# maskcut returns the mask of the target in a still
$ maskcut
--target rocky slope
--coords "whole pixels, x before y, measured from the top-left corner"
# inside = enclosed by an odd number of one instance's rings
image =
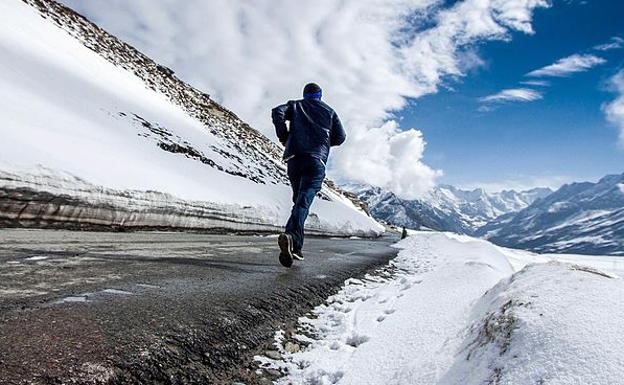
[[[516,213],[504,215],[483,227],[476,233],[500,245],[545,252],[624,255],[624,174],[606,176],[596,183],[575,183],[566,185],[547,197]]]
[[[273,231],[286,221],[290,208],[290,191],[278,146],[211,99],[209,95],[179,80],[171,69],[163,67],[66,7],[51,0],[10,0],[0,3],[0,83],[0,113],[2,117],[0,151],[0,220],[3,226],[25,226],[137,228],[163,227],[265,231]],[[330,182],[325,185],[313,207],[309,226],[311,230],[333,235],[377,235],[383,228],[365,213],[361,202],[336,188]]]
[[[399,198],[392,192],[376,187],[361,185],[352,185],[347,187],[369,205],[370,212],[376,218],[398,226],[403,226],[415,229],[425,227],[436,230],[449,231],[467,234],[474,234],[478,228],[501,215],[518,211],[528,206],[536,200],[549,194],[552,191],[543,187],[521,192],[511,191],[505,191],[498,193],[487,193],[482,188],[469,191],[446,185],[439,186],[430,191],[426,196],[416,200],[407,200]]]

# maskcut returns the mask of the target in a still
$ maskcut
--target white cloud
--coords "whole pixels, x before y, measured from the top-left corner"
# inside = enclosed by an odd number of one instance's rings
[[[521,81],[520,84],[532,86],[536,86],[545,87],[550,86],[550,82],[545,80],[539,80],[533,79],[531,80]]]
[[[621,70],[611,78],[610,83],[614,91],[618,94],[615,100],[603,106],[603,110],[608,121],[615,125],[619,130],[619,144],[624,148],[624,70]]]
[[[624,40],[620,37],[614,36],[616,37],[612,37],[608,43],[603,44],[592,47],[596,50],[602,51],[606,51],[615,49],[619,49],[623,47],[624,45]]]
[[[540,77],[545,77],[549,76],[554,77],[566,77],[574,73],[587,71],[593,67],[602,64],[606,62],[606,60],[602,58],[589,54],[575,54],[559,60],[555,63],[533,71],[528,73],[527,76]]]
[[[482,62],[474,52],[475,45],[490,40],[510,40],[510,30],[532,33],[532,14],[536,8],[549,6],[548,0],[463,0],[449,7],[444,0],[325,0],[305,1],[277,0],[190,0],[174,2],[163,0],[109,0],[105,2],[63,1],[110,31],[176,71],[182,78],[208,93],[268,136],[274,138],[269,116],[270,108],[289,99],[299,98],[302,86],[309,81],[316,81],[324,88],[326,101],[336,108],[348,131],[348,144],[334,152],[330,165],[330,176],[366,182],[390,188],[408,198],[414,197],[433,185],[440,172],[429,168],[422,160],[425,143],[419,130],[401,130],[391,114],[406,106],[407,99],[435,92],[448,79],[458,78]]]
[[[506,89],[494,94],[483,97],[479,99],[482,102],[488,103],[495,102],[527,102],[542,99],[542,94],[539,92],[532,89],[524,88],[518,88],[514,89]]]

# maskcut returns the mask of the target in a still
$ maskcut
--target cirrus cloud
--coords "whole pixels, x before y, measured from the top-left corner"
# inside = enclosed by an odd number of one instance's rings
[[[538,100],[543,98],[541,93],[532,89],[526,88],[518,88],[514,89],[504,89],[497,93],[483,97],[479,99],[482,102],[526,102]]]
[[[597,56],[589,54],[573,54],[573,55],[560,59],[555,63],[530,72],[526,75],[533,77],[566,77],[572,74],[586,71],[598,65],[605,63],[606,60]]]
[[[604,51],[606,51],[623,48],[624,44],[624,39],[620,37],[616,36],[613,36],[608,43],[601,44],[594,47],[595,50]]]
[[[109,0],[105,2],[87,2],[80,0],[62,0],[108,30],[176,71],[180,77],[208,93],[272,139],[274,135],[269,118],[270,108],[289,99],[298,98],[305,82],[316,81],[324,88],[327,102],[336,108],[348,130],[348,142],[335,152],[330,163],[330,176],[368,183],[391,189],[406,198],[415,198],[431,187],[441,172],[426,165],[423,161],[425,142],[419,129],[400,127],[393,114],[406,106],[409,99],[436,92],[444,82],[463,77],[468,70],[481,62],[475,52],[476,45],[493,40],[510,40],[512,31],[532,33],[532,19],[535,8],[550,6],[548,0],[463,0],[448,6],[444,0],[318,0],[309,2],[285,0],[223,0],[174,2],[165,0]]]

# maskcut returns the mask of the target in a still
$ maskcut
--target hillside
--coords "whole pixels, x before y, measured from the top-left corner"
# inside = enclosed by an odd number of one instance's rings
[[[51,0],[13,0],[0,3],[0,83],[0,113],[2,117],[0,151],[0,224],[5,226],[139,228],[165,228],[275,231],[286,221],[290,210],[290,192],[279,147],[200,91],[176,78],[172,70],[165,68],[67,8]],[[313,206],[308,226],[312,232],[340,235],[378,235],[383,229],[359,207],[360,203],[327,184]]]

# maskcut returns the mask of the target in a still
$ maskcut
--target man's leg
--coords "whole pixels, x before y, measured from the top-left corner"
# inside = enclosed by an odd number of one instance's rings
[[[288,161],[287,168],[287,173],[293,194],[292,193],[292,198],[293,204],[296,203],[298,196],[300,188],[301,176],[302,171],[300,163],[297,159],[294,158]]]
[[[295,230],[293,225],[294,221],[291,215],[286,226],[285,233],[280,234],[278,238],[278,244],[280,248],[280,255],[279,259],[281,264],[286,267],[290,267],[292,265],[294,257],[293,250],[294,252],[294,238],[292,234]],[[297,159],[293,158],[287,162],[287,172],[292,191],[292,198],[293,204],[295,204],[299,195],[302,168],[301,170],[301,162]]]
[[[286,226],[286,233],[293,237],[293,251],[301,250],[304,242],[304,225],[308,215],[310,207],[316,194],[320,191],[325,175],[325,167],[322,162],[314,158],[306,159],[306,164],[301,167],[302,172],[299,183],[299,189],[296,200],[292,209],[291,215]]]

